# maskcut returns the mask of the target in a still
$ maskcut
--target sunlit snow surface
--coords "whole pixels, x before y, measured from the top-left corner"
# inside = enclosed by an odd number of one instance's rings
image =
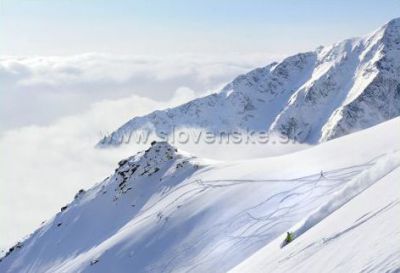
[[[120,162],[114,174],[88,191],[78,194],[73,202],[17,246],[0,262],[0,272],[192,272],[226,272],[243,262],[238,272],[265,272],[265,262],[272,253],[290,261],[298,261],[286,257],[294,251],[299,251],[298,257],[308,258],[308,252],[300,250],[306,247],[310,251],[324,253],[333,259],[332,268],[346,256],[339,242],[348,237],[349,253],[356,251],[364,254],[359,257],[360,264],[347,263],[349,269],[369,266],[368,262],[378,254],[384,266],[378,268],[395,269],[399,247],[391,241],[379,248],[370,247],[380,235],[396,239],[399,235],[390,233],[396,223],[393,210],[398,207],[393,195],[397,186],[380,189],[386,194],[375,193],[373,189],[388,179],[387,184],[396,183],[399,178],[397,152],[400,148],[400,119],[395,119],[367,130],[344,137],[298,152],[282,156],[234,162],[218,162],[196,158],[165,143],[156,143],[146,151]],[[366,176],[372,177],[370,187],[336,211],[331,216],[337,215],[350,206],[355,206],[357,210],[351,217],[338,216],[337,221],[322,218],[317,224],[283,249],[276,247],[283,240],[282,235],[300,223],[342,191]],[[368,229],[357,232],[358,227],[354,221],[366,214],[360,223],[387,205],[386,213],[381,213],[366,225]],[[369,241],[359,244],[348,236],[335,236],[354,225],[354,239]],[[289,261],[281,265],[283,273],[289,268],[296,268]],[[362,197],[372,190],[371,199]],[[324,264],[319,261],[314,264],[317,269]],[[266,272],[274,272],[278,265]],[[330,251],[324,246],[335,246]],[[308,269],[309,264],[304,264],[304,271]],[[323,243],[328,237],[331,243]],[[378,224],[379,230],[372,231]],[[390,198],[379,197],[387,194]],[[388,168],[385,161],[391,162]]]
[[[399,181],[400,175],[400,169],[397,168],[383,177],[379,181],[332,214],[327,216],[324,220],[282,249],[278,246],[284,237],[280,237],[272,242],[229,272],[233,273],[282,272],[400,272],[400,247],[398,243],[400,239],[400,185]]]
[[[239,76],[217,93],[201,98],[196,99],[177,107],[156,111],[147,115],[134,117],[112,133],[103,139],[100,146],[104,147],[120,145],[133,135],[149,131],[154,138],[172,134],[176,129],[181,130],[201,129],[217,134],[251,130],[266,131],[271,134],[282,134],[300,142],[311,143],[319,143],[370,127],[400,115],[400,18],[396,18],[369,35],[361,38],[347,39],[329,46],[320,47],[315,50],[290,56],[277,63],[273,63]]]

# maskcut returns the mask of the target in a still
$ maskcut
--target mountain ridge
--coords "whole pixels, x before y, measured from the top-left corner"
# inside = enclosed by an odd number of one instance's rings
[[[99,142],[100,147],[119,145],[133,133],[143,131],[149,132],[153,137],[171,134],[174,129],[203,129],[213,133],[224,132],[233,132],[247,129],[284,135],[300,142],[319,143],[367,128],[400,115],[400,17],[392,20],[374,32],[362,38],[347,39],[329,46],[319,47],[314,51],[300,53],[251,71],[237,77],[218,92],[186,103],[176,107],[155,111],[145,116],[135,117]]]
[[[154,272],[210,272],[223,273],[233,268],[263,247],[278,239],[285,232],[329,200],[328,196],[334,196],[353,181],[358,181],[366,174],[371,173],[395,151],[399,151],[398,133],[392,130],[400,124],[397,118],[372,128],[298,152],[277,157],[265,158],[234,162],[213,162],[197,158],[175,149],[166,142],[154,142],[149,149],[120,161],[114,173],[87,191],[80,190],[71,203],[63,206],[58,214],[45,223],[25,240],[12,247],[0,262],[0,272],[17,272],[64,273],[87,272],[99,273],[136,271],[145,273]],[[376,144],[365,150],[365,146],[371,143]],[[322,177],[319,170],[324,170]],[[384,268],[391,268],[389,263]]]

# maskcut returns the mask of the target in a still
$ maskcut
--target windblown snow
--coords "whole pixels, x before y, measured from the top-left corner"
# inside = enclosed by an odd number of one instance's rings
[[[57,215],[45,223],[25,240],[15,245],[0,262],[0,272],[142,272],[226,272],[241,263],[236,272],[265,272],[265,268],[272,268],[268,272],[280,269],[285,272],[296,271],[298,262],[307,273],[311,263],[317,270],[326,265],[319,260],[314,265],[308,253],[315,253],[315,259],[330,251],[340,258],[331,257],[332,270],[343,263],[349,269],[365,267],[367,272],[377,272],[383,268],[388,272],[397,268],[400,247],[394,242],[399,236],[394,219],[399,209],[398,194],[400,135],[398,118],[372,128],[298,152],[282,156],[234,162],[219,162],[201,159],[177,150],[165,142],[154,143],[148,150],[119,162],[114,174],[87,191],[79,191],[71,203],[63,207]],[[277,245],[282,240],[282,233],[300,226],[301,233],[292,243],[281,250]],[[345,253],[353,254],[355,248],[359,253],[355,261],[350,255],[344,263]],[[365,225],[370,228],[379,227],[379,231],[366,231]],[[367,242],[355,245],[364,238]],[[351,246],[339,249],[340,245]],[[300,263],[301,258],[309,262]],[[374,249],[373,244],[381,246]]]
[[[319,143],[367,128],[398,116],[400,111],[400,18],[393,20],[366,37],[350,39],[325,47],[320,47],[313,51],[302,53],[289,57],[278,63],[274,63],[239,76],[217,93],[191,101],[178,107],[155,112],[141,117],[135,117],[111,134],[100,141],[100,146],[119,145],[130,140],[133,135],[145,132],[155,138],[163,138],[178,129],[202,129],[216,134],[252,130],[284,135],[299,142]]]

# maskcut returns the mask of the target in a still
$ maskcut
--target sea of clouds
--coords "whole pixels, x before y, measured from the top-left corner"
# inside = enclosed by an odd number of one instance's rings
[[[187,55],[158,57],[146,56],[118,56],[106,54],[91,53],[73,56],[21,57],[0,57],[0,80],[1,86],[0,99],[1,131],[12,128],[33,124],[46,125],[65,115],[74,115],[86,111],[92,103],[104,100],[110,100],[123,98],[133,94],[158,101],[168,101],[179,88],[191,89],[198,96],[219,88],[224,83],[256,66],[270,61],[260,55],[218,57]]]
[[[263,54],[240,55],[219,57],[189,55],[156,57],[152,56],[118,56],[106,54],[91,53],[72,56],[47,56],[25,57],[6,56],[0,57],[0,151],[0,182],[2,190],[0,201],[1,232],[0,248],[4,249],[38,227],[42,221],[52,216],[61,206],[70,201],[79,189],[89,187],[111,174],[119,160],[133,154],[144,147],[133,146],[110,149],[96,149],[95,145],[104,133],[112,131],[134,116],[146,114],[155,110],[175,106],[217,90],[236,76],[258,66],[268,64],[271,60]],[[194,151],[200,151],[205,149],[196,147]]]

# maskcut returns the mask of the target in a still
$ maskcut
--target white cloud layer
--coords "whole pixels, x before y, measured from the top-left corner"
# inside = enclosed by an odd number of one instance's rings
[[[32,124],[47,125],[59,118],[66,115],[72,115],[83,112],[93,103],[101,100],[122,98],[133,94],[159,101],[168,101],[179,87],[186,86],[199,95],[213,89],[256,66],[268,63],[270,59],[261,54],[217,57],[189,55],[159,57],[143,56],[122,56],[91,53],[73,56],[55,57],[0,57],[0,116],[2,120],[0,127],[0,131]]]

